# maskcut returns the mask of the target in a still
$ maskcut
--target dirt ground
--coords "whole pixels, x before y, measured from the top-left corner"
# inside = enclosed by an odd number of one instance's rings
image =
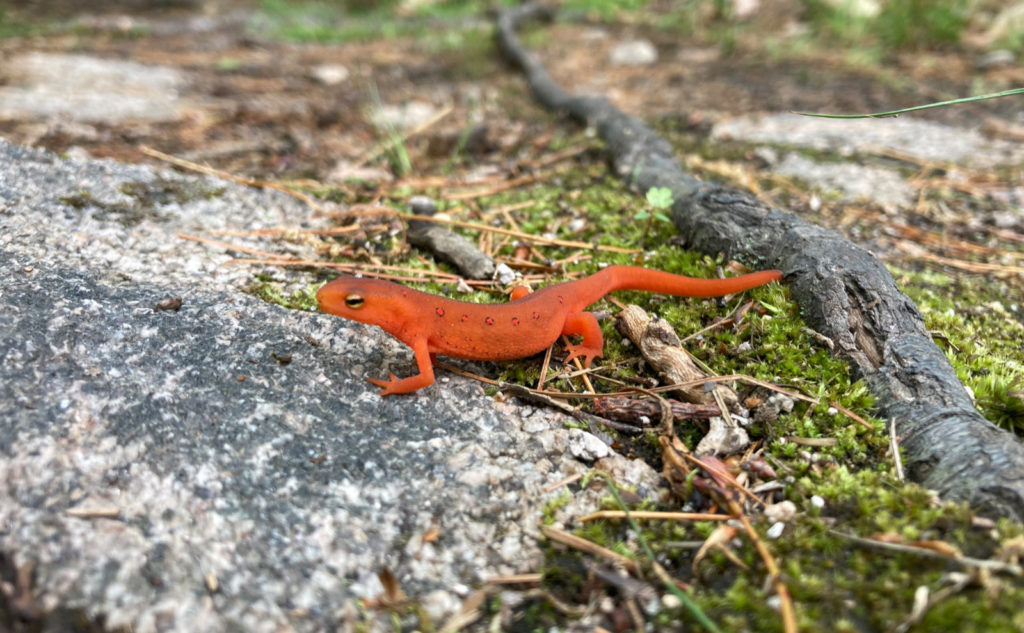
[[[76,145],[97,156],[132,162],[153,160],[138,151],[142,144],[231,172],[264,178],[325,180],[339,160],[372,164],[367,155],[380,143],[380,134],[367,116],[373,109],[373,90],[384,104],[423,101],[450,106],[452,111],[409,142],[418,175],[434,174],[447,163],[450,150],[470,121],[484,126],[471,148],[477,161],[508,165],[508,157],[542,156],[551,137],[564,126],[547,119],[532,104],[517,73],[503,63],[490,45],[485,17],[478,23],[455,22],[438,27],[473,33],[464,47],[437,44],[444,37],[386,37],[328,45],[295,44],[256,35],[249,26],[253,5],[227,0],[203,3],[96,2],[77,14],[78,3],[35,2],[7,10],[9,17],[34,21],[55,19],[64,26],[47,35],[0,40],[0,58],[6,59],[29,50],[93,55],[182,69],[189,79],[183,95],[189,105],[178,121],[156,124],[133,122],[96,126],[84,133],[72,126],[12,120],[0,121],[0,135],[61,153]],[[572,90],[605,94],[623,110],[653,121],[681,121],[693,127],[742,113],[796,110],[846,112],[867,112],[906,106],[968,93],[977,75],[970,58],[953,52],[896,54],[880,68],[854,68],[842,61],[841,52],[816,51],[804,58],[768,59],[762,52],[738,46],[730,55],[703,36],[692,42],[624,25],[599,25],[585,20],[551,26],[534,45],[557,79]],[[1017,129],[1011,117],[1020,109],[1013,99],[932,111],[928,119],[972,125],[987,121],[994,134]],[[640,35],[651,38],[661,54],[658,64],[636,67],[610,67],[601,63],[614,43]],[[313,78],[313,69],[323,64],[345,66],[350,76],[339,85],[326,85]],[[1023,81],[1024,69],[1011,67],[987,72],[985,80],[997,84]],[[784,21],[786,9],[774,9],[749,31],[768,33]]]

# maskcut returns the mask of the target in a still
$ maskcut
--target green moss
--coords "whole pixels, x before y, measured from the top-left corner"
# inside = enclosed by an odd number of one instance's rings
[[[974,395],[980,410],[989,420],[1020,433],[1024,431],[1024,352],[1018,343],[1024,331],[1021,315],[1024,305],[1012,298],[1018,295],[1006,282],[967,275],[955,277],[929,270],[917,271],[894,267],[894,274],[903,289],[919,308],[926,324],[961,379]]]
[[[863,3],[851,2],[827,2],[823,0],[808,0],[808,20],[822,32],[848,45],[876,44],[890,49],[911,48],[931,48],[958,43],[967,24],[968,4],[965,0],[891,0],[882,4],[879,12],[873,15],[863,9]]]
[[[245,291],[268,302],[292,309],[305,310],[314,310],[318,308],[315,298],[316,292],[321,284],[315,283],[308,284],[304,289],[294,291],[289,295],[285,295],[282,291],[282,283],[268,276],[264,276],[251,284]]]
[[[958,43],[967,23],[969,4],[966,0],[889,0],[883,7],[873,25],[878,29],[878,36],[885,45],[896,48],[925,48]]]
[[[33,17],[30,11],[15,11],[13,7],[17,6],[6,2],[0,2],[0,39],[16,37],[26,37],[44,34],[52,29],[52,25]]]
[[[168,179],[158,177],[149,182],[137,181],[123,183],[119,188],[120,192],[135,199],[140,203],[148,207],[160,206],[170,204],[185,204],[192,201],[212,199],[223,195],[225,188],[220,186],[214,187],[203,181]]]
[[[333,2],[315,1],[289,2],[285,0],[260,0],[260,11],[249,21],[249,29],[265,36],[291,41],[329,44],[386,39],[411,38],[423,41],[434,51],[455,49],[472,41],[472,36],[465,37],[461,24],[467,18],[479,16],[487,7],[479,0],[469,0],[441,3],[424,3],[409,10],[396,11],[397,2]],[[438,22],[443,22],[446,28],[438,29]],[[470,31],[483,30],[471,26]]]
[[[119,188],[120,192],[136,200],[132,202],[108,202],[97,199],[89,191],[83,190],[75,194],[60,197],[61,202],[80,210],[92,207],[94,217],[99,220],[117,222],[127,227],[135,226],[145,220],[163,221],[162,207],[171,204],[182,204],[198,198],[205,199],[222,194],[223,188],[210,187],[201,182],[180,181],[158,178],[147,182],[125,182]]]
[[[547,502],[543,508],[542,517],[543,525],[550,525],[555,523],[558,512],[563,508],[571,501],[572,497],[569,491],[564,489],[561,493]]]

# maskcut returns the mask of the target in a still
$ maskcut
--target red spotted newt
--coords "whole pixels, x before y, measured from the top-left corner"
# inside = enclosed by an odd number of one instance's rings
[[[478,304],[459,301],[417,291],[389,281],[342,276],[324,285],[316,295],[320,308],[327,313],[378,326],[412,348],[420,373],[400,380],[391,373],[388,380],[368,378],[369,382],[382,388],[381,395],[408,393],[434,383],[433,363],[437,354],[474,360],[507,360],[527,357],[547,349],[562,335],[583,335],[582,344],[568,346],[567,362],[579,356],[588,368],[593,359],[602,355],[603,337],[596,318],[584,309],[611,292],[619,290],[641,290],[681,296],[704,297],[723,296],[779,280],[783,277],[779,270],[767,270],[725,279],[701,279],[630,266],[610,266],[586,278],[548,286],[532,293],[520,286],[513,290],[510,302],[503,304]]]

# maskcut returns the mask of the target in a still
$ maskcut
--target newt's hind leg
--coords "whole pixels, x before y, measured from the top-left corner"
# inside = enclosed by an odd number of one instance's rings
[[[530,288],[526,286],[522,285],[518,285],[513,287],[509,297],[509,301],[515,301],[521,298],[528,296],[531,292]]]
[[[595,316],[589,312],[580,312],[567,315],[561,334],[566,335],[582,334],[583,340],[580,345],[568,345],[567,349],[569,353],[564,362],[568,362],[575,358],[582,358],[584,366],[589,368],[594,358],[601,357],[603,353],[603,335]]]

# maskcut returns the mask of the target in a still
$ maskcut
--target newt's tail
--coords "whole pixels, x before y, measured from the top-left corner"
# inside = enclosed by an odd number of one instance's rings
[[[608,275],[611,286],[610,291],[619,290],[640,290],[680,296],[699,297],[713,297],[736,293],[782,279],[782,272],[778,270],[768,270],[722,279],[706,279],[689,277],[660,271],[628,266],[612,266],[598,274]]]

